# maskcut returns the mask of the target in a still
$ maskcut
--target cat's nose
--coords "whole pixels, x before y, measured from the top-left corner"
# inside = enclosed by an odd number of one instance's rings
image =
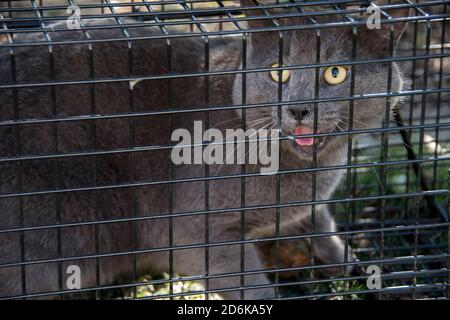
[[[298,121],[300,121],[309,114],[309,110],[301,108],[289,108],[289,111],[294,118]]]

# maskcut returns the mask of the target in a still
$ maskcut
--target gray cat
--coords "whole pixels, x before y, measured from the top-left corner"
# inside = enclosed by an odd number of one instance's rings
[[[2,159],[33,155],[34,159],[0,162],[0,230],[21,228],[22,224],[32,230],[0,233],[0,297],[47,292],[66,290],[67,266],[80,266],[82,288],[113,284],[154,271],[168,271],[182,275],[207,275],[209,279],[205,284],[209,290],[217,289],[225,299],[241,298],[240,286],[251,286],[244,293],[244,299],[274,298],[275,292],[265,272],[246,273],[243,277],[229,274],[259,270],[276,265],[274,242],[250,241],[259,238],[274,238],[277,234],[276,223],[279,218],[279,236],[296,236],[312,232],[327,233],[337,230],[325,204],[314,206],[314,227],[311,222],[314,179],[316,200],[328,200],[339,182],[344,170],[322,169],[315,174],[307,169],[347,164],[347,136],[323,136],[317,139],[317,158],[313,159],[314,140],[306,138],[284,139],[281,143],[280,170],[306,170],[280,175],[278,196],[276,175],[253,175],[241,179],[241,165],[212,165],[207,168],[209,177],[217,175],[220,179],[193,179],[205,176],[205,165],[170,165],[170,148],[157,148],[175,143],[170,141],[171,132],[178,127],[192,129],[195,119],[218,129],[242,127],[244,119],[246,128],[279,127],[285,136],[309,133],[314,129],[314,103],[292,104],[281,107],[247,108],[244,117],[241,109],[213,110],[219,106],[295,101],[350,96],[352,78],[355,95],[384,92],[387,88],[389,63],[358,64],[353,67],[333,65],[319,69],[316,89],[315,68],[296,69],[280,73],[253,72],[246,75],[244,100],[242,74],[219,74],[208,77],[187,77],[129,82],[126,78],[241,69],[244,42],[239,36],[192,38],[155,39],[63,45],[16,47],[12,57],[9,48],[0,47],[0,85],[57,82],[55,86],[39,86],[24,88],[2,87],[0,98],[0,121],[73,117],[70,121],[0,125],[0,155]],[[325,28],[320,33],[320,55],[315,51],[318,46],[315,28],[284,31],[282,41],[284,65],[304,65],[322,63],[352,61],[352,28]],[[280,263],[298,267],[296,256],[305,257],[300,264],[309,264],[311,248],[317,263],[335,264],[356,259],[339,236],[327,236],[280,242]],[[279,62],[280,32],[257,32],[247,36],[246,68],[267,68]],[[52,41],[161,36],[161,30],[155,26],[120,29],[94,29],[87,31],[56,31],[49,34]],[[391,55],[387,30],[369,30],[363,25],[358,28],[355,60],[377,59]],[[317,130],[321,133],[349,130],[349,101],[318,102]],[[353,128],[373,128],[381,125],[386,105],[385,98],[353,100]],[[403,89],[402,76],[395,62],[392,66],[391,89],[394,93]],[[312,24],[307,18],[277,19],[284,26]],[[15,36],[14,42],[45,40],[43,33]],[[268,27],[269,21],[251,20],[250,28]],[[86,22],[88,26],[95,27],[109,22],[103,20]],[[247,173],[258,173],[260,165],[245,167]],[[72,225],[59,228],[36,228],[60,223]],[[398,39],[404,26],[395,25],[394,36]],[[329,268],[324,270],[338,275],[344,268]],[[249,239],[245,245],[221,243]],[[76,83],[88,79],[104,80],[97,83]],[[51,158],[55,154],[74,154],[70,157]],[[103,115],[101,119],[88,119],[91,114]],[[119,116],[131,111],[136,113],[135,117]],[[96,220],[107,222],[94,225],[87,223]],[[278,212],[274,205],[278,200],[282,205]],[[321,17],[318,22],[327,23],[329,18]],[[204,248],[205,240],[215,245]],[[28,264],[22,268],[20,262],[23,258]],[[248,207],[244,214],[236,208]],[[128,152],[129,148],[137,148],[139,152]],[[14,198],[20,191],[28,194]],[[65,28],[61,22],[53,28]],[[159,183],[175,179],[177,183]],[[124,24],[136,21],[123,19]],[[171,256],[168,249],[175,246]]]

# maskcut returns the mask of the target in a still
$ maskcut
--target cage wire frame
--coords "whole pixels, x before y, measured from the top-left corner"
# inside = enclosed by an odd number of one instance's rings
[[[7,1],[0,9],[0,47],[9,49],[13,79],[11,83],[0,83],[0,91],[28,88],[56,88],[63,85],[87,85],[93,88],[98,84],[129,83],[132,97],[133,84],[139,81],[159,80],[168,82],[168,99],[171,100],[171,80],[178,79],[189,81],[193,78],[204,78],[205,107],[180,110],[136,111],[130,102],[129,112],[114,114],[97,113],[94,98],[90,114],[59,116],[53,92],[54,116],[47,118],[21,118],[16,102],[14,120],[0,121],[0,127],[14,126],[19,141],[19,128],[26,125],[53,124],[56,132],[58,124],[89,119],[95,133],[96,122],[105,119],[126,119],[130,121],[129,147],[117,150],[98,150],[93,136],[91,151],[43,154],[22,154],[19,146],[16,156],[0,156],[0,163],[16,163],[20,183],[17,191],[0,193],[0,199],[14,198],[20,201],[26,197],[54,194],[58,200],[60,194],[87,191],[93,192],[95,199],[101,190],[125,188],[131,190],[133,211],[131,216],[110,220],[101,218],[95,208],[96,220],[64,223],[59,215],[55,224],[25,225],[22,206],[19,227],[0,228],[0,235],[20,233],[20,261],[0,262],[0,269],[17,267],[21,269],[22,294],[0,298],[12,299],[43,298],[78,293],[93,293],[98,300],[104,291],[132,289],[129,298],[174,299],[203,293],[208,300],[211,294],[239,290],[243,299],[246,290],[270,286],[274,288],[277,299],[427,298],[448,299],[450,274],[449,171],[450,156],[439,151],[440,146],[450,142],[441,136],[450,128],[450,118],[445,119],[444,110],[448,109],[449,75],[446,61],[449,57],[448,2],[443,0],[420,2],[410,0],[381,6],[382,25],[409,22],[408,32],[413,42],[410,55],[394,54],[382,59],[366,61],[345,61],[340,64],[352,69],[356,64],[373,63],[412,63],[409,76],[414,80],[411,89],[401,92],[392,92],[388,85],[385,92],[375,95],[386,99],[385,120],[381,128],[353,129],[351,120],[348,130],[330,133],[318,133],[318,102],[348,101],[352,111],[354,100],[371,99],[371,95],[353,95],[354,83],[349,97],[319,98],[319,68],[335,65],[320,61],[320,49],[316,48],[317,58],[315,64],[283,66],[283,33],[294,30],[316,30],[318,44],[322,32],[328,28],[352,27],[355,33],[364,23],[353,18],[352,14],[364,12],[369,2],[358,0],[307,1],[279,1],[261,4],[255,1],[253,7],[241,6],[237,2],[176,0],[162,1],[91,1],[77,3],[71,0],[55,4],[40,0]],[[205,164],[204,176],[179,180],[172,178],[172,163],[168,158],[167,179],[158,181],[135,181],[134,156],[140,152],[173,149],[173,144],[154,146],[136,146],[133,131],[134,120],[148,116],[168,115],[169,136],[173,129],[171,119],[173,114],[199,112],[205,114],[205,130],[209,128],[209,112],[224,109],[242,110],[244,120],[246,110],[263,106],[275,106],[281,118],[281,109],[295,103],[314,104],[314,134],[306,136],[316,138],[337,135],[347,136],[349,143],[346,164],[320,168],[317,163],[317,144],[313,146],[313,168],[284,170],[276,174],[276,203],[269,205],[245,205],[245,180],[259,174],[246,171],[244,163],[241,174],[213,176]],[[165,39],[170,71],[172,45],[170,40],[185,37],[199,37],[204,39],[204,71],[195,73],[134,76],[97,79],[92,72],[91,79],[66,81],[57,80],[27,83],[15,82],[14,68],[16,48],[48,47],[50,66],[53,60],[52,46],[88,45],[91,54],[97,43],[127,42],[131,54],[134,41]],[[58,177],[58,162],[66,158],[107,156],[113,154],[124,154],[131,157],[131,179],[126,183],[75,188],[61,188],[33,191],[23,191],[21,177],[22,163],[29,160],[46,160],[55,162],[55,177]],[[299,70],[315,68],[315,95],[313,99],[298,101],[282,101],[282,80],[278,84],[278,102],[254,105],[246,102],[245,81],[247,73],[277,71],[280,80],[283,70]],[[137,249],[121,252],[99,253],[100,225],[130,221],[133,230],[139,222],[167,218],[169,226],[169,243],[168,247]],[[343,238],[347,247],[351,242],[356,256],[367,254],[369,258],[332,265],[316,264],[312,245],[308,266],[282,267],[279,260],[279,241],[307,239],[311,240],[336,234]],[[209,217],[229,211],[240,212],[241,231],[245,228],[245,211],[257,209],[276,209],[276,229],[274,237],[249,239],[242,231],[240,240],[211,242],[209,232]],[[279,32],[279,67],[247,68],[246,57],[248,37],[258,32]],[[242,68],[233,70],[211,71],[209,37],[240,35],[243,49]],[[209,106],[210,76],[242,74],[242,101],[241,105]],[[201,180],[205,185],[205,210],[173,213],[173,184]],[[65,227],[95,226],[95,254],[63,257],[61,243]],[[241,178],[241,206],[228,209],[211,209],[208,205],[210,180]],[[74,290],[64,289],[62,263],[82,259],[96,259],[96,286]],[[164,214],[136,216],[136,187],[168,185],[169,212]],[[280,179],[281,175],[313,171],[312,198],[305,202],[283,203],[280,198]],[[311,205],[312,233],[283,237],[280,233],[280,208]],[[40,230],[56,230],[58,258],[26,260],[25,233]],[[28,292],[26,284],[26,266],[56,262],[58,266],[59,291]],[[209,248],[223,245],[240,245],[241,271],[228,274],[209,274]],[[175,246],[173,236],[173,219],[181,216],[203,216],[205,226],[204,243]],[[129,255],[133,260],[132,282],[119,284],[100,284],[100,259]],[[275,266],[270,269],[246,271],[244,264],[244,244],[272,241],[275,246]],[[205,252],[205,274],[191,276],[175,276],[173,268],[174,250],[203,248]],[[153,252],[169,252],[168,278],[160,279],[137,279],[136,256]],[[66,7],[76,4],[82,10],[81,29],[86,39],[57,41],[52,40],[52,33],[58,30],[50,24],[67,19]],[[346,172],[337,193],[342,196],[324,200],[316,199],[316,172],[339,169]],[[339,223],[339,231],[330,233],[315,233],[315,207],[322,204],[329,205],[336,216],[345,217]],[[361,161],[364,156],[353,137],[364,134],[380,134],[380,143],[362,147],[368,152],[380,153],[377,161]],[[382,289],[369,289],[364,286],[367,276],[364,268],[374,264],[383,266]],[[212,278],[240,276],[240,287],[211,289],[208,284]],[[148,26],[146,22],[159,28],[162,34],[136,38],[129,35],[126,28]],[[358,267],[359,273],[345,272],[343,276],[320,278],[320,270],[329,267],[345,267],[350,265]],[[244,276],[259,273],[273,273],[273,283],[269,285],[249,285],[244,283]],[[119,29],[124,37],[104,39],[91,39],[89,31],[95,29]],[[204,281],[205,289],[177,293],[173,286],[180,281]],[[378,171],[379,183],[359,186],[357,174],[372,170]],[[142,297],[138,296],[138,287],[168,285],[168,292]],[[289,26],[279,25],[277,19],[291,16],[308,18],[311,24]],[[406,180],[392,181],[389,167],[404,166]],[[16,41],[17,34],[42,33],[45,40]],[[322,24],[314,19],[322,15],[333,15],[342,18],[338,23]],[[252,20],[268,21],[272,26],[259,29],[248,28],[245,23]],[[410,8],[413,13],[407,17],[390,17],[391,9]],[[390,98],[404,96],[407,100],[401,112],[390,104]],[[431,62],[435,58],[439,65],[433,76],[438,85],[429,89]],[[427,129],[435,133],[432,152],[425,150],[429,142],[425,141]],[[390,158],[389,151],[396,147],[406,153],[406,157]],[[428,117],[429,97],[433,97],[437,115]],[[300,271],[304,277],[281,279],[280,274]],[[84,25],[86,19],[104,19],[105,23],[95,26]],[[380,219],[366,219],[358,217],[371,212],[378,214]],[[327,10],[308,12],[309,8],[326,4]],[[390,204],[393,199],[403,199],[396,209]],[[123,22],[123,18],[137,18],[134,24]],[[424,202],[428,211],[425,217],[420,217]],[[392,211],[407,213],[400,217],[392,217]],[[376,194],[364,195],[364,190],[378,190]],[[180,32],[169,29],[178,26],[187,27]],[[404,192],[391,193],[399,184]],[[132,71],[135,62],[129,54],[129,64]],[[389,134],[397,134],[400,138],[393,142]],[[391,27],[390,46],[395,47]],[[256,9],[259,16],[245,14]],[[352,48],[355,58],[356,36]],[[393,120],[389,111],[394,107]],[[279,136],[280,141],[291,137]],[[290,288],[295,291],[286,293],[286,288]]]

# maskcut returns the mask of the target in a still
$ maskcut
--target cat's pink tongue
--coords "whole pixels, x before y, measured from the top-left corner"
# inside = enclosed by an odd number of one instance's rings
[[[307,138],[295,138],[295,141],[298,145],[303,146],[312,146],[314,143],[314,138],[310,137],[305,137]],[[313,131],[310,129],[304,126],[299,126],[295,128],[295,135],[302,135],[313,134]]]

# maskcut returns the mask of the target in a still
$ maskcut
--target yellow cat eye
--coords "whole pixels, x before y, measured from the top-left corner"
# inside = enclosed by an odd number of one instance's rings
[[[288,70],[282,70],[281,73],[281,82],[284,83],[289,80],[290,76],[290,71]],[[270,76],[273,81],[278,82],[280,81],[279,76],[280,72],[277,70],[272,70],[274,71],[270,71]],[[279,66],[279,64],[274,64],[270,67],[274,68],[278,68]],[[285,66],[284,64],[283,67]]]
[[[333,85],[339,84],[343,82],[346,79],[347,75],[347,70],[345,67],[339,66],[330,66],[332,67],[328,67],[324,70],[323,77],[324,81],[328,84]]]

